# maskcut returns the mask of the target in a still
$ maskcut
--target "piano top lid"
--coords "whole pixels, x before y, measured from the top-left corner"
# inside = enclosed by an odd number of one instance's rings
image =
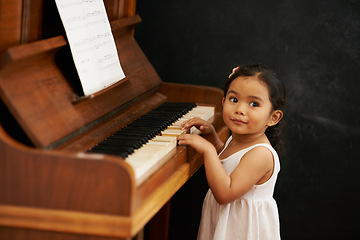
[[[81,132],[98,120],[118,109],[125,104],[154,89],[162,82],[160,78],[136,42],[132,34],[133,26],[141,21],[140,16],[136,16],[118,20],[111,22],[112,29],[121,65],[126,76],[124,80],[90,97],[77,99],[82,92],[79,86],[80,81],[75,68],[68,45],[63,36],[56,37],[38,41],[28,44],[10,48],[0,57],[0,96],[24,131],[36,147],[52,149],[73,135]]]

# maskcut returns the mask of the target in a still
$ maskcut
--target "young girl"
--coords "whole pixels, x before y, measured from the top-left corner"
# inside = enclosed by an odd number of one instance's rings
[[[279,144],[278,132],[279,123],[283,116],[283,110],[285,102],[285,89],[275,73],[267,67],[262,65],[248,65],[235,68],[225,84],[223,103],[223,120],[232,133],[225,144],[218,138],[214,126],[198,118],[190,119],[182,125],[185,131],[195,125],[202,133],[202,137],[197,135],[185,134],[178,137],[179,144],[192,146],[195,150],[204,155],[204,163],[207,180],[210,188],[204,200],[201,221],[198,234],[198,240],[220,240],[224,239],[233,240],[244,239],[273,240],[280,239],[280,235],[278,211],[273,195],[277,175],[280,169],[280,165],[278,156],[272,145],[277,148]]]

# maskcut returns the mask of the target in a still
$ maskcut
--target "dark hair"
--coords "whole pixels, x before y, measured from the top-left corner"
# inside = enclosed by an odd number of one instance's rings
[[[280,80],[276,72],[269,67],[261,64],[254,64],[252,65],[243,65],[236,68],[234,70],[227,80],[224,87],[224,97],[226,97],[227,92],[232,81],[239,77],[244,77],[257,76],[259,80],[263,82],[267,85],[269,92],[270,101],[272,104],[272,110],[280,110],[284,112],[285,107],[286,90],[284,84]],[[285,124],[284,120],[282,120],[274,126],[268,127],[265,132],[266,135],[273,146],[278,152],[282,152],[284,143],[282,137],[282,130]]]

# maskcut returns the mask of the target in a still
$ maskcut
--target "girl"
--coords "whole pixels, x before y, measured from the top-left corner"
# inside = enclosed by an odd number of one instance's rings
[[[195,150],[204,155],[204,163],[207,180],[210,188],[204,200],[201,220],[198,235],[199,240],[224,239],[234,240],[241,239],[264,239],[275,240],[280,238],[279,220],[277,206],[273,197],[273,193],[277,176],[280,166],[278,155],[272,146],[279,148],[279,123],[283,116],[283,110],[285,102],[285,89],[275,73],[268,67],[261,65],[248,65],[235,68],[225,84],[223,103],[223,120],[230,130],[232,134],[224,144],[218,137],[212,125],[198,118],[191,119],[183,124],[183,129],[187,130],[195,125],[202,133],[202,137],[197,135],[185,134],[178,137],[179,144],[192,146]]]

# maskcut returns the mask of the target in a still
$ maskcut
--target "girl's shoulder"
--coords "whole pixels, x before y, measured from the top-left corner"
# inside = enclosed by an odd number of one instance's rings
[[[267,143],[258,143],[254,144],[246,148],[247,151],[259,149],[264,149],[262,150],[266,149],[271,152],[276,152],[276,151],[272,146],[271,144]]]
[[[253,157],[259,157],[263,158],[274,159],[278,158],[278,155],[275,149],[268,143],[258,143],[239,151],[245,151],[244,157],[246,154],[247,156],[251,155]]]

